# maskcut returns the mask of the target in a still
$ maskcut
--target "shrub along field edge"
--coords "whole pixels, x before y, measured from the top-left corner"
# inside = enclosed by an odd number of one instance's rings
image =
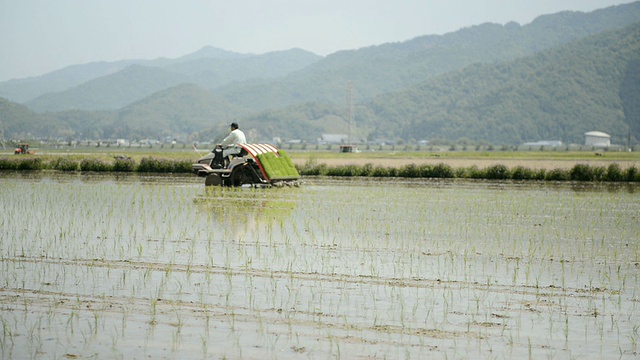
[[[64,157],[45,158],[33,157],[18,158],[0,157],[0,170],[46,170],[94,172],[129,172],[152,173],[190,173],[192,170],[192,161],[188,160],[183,160],[165,159],[150,157],[144,157],[138,162],[130,158],[126,157],[117,158],[113,160],[107,160],[91,157],[80,159],[76,159]]]
[[[372,164],[327,166],[326,164],[307,164],[296,167],[301,176],[369,177],[435,178],[485,179],[494,180],[520,180],[575,181],[640,182],[640,171],[634,166],[623,169],[618,163],[612,163],[607,166],[596,166],[585,164],[577,164],[569,169],[532,169],[521,166],[510,168],[504,165],[493,165],[482,169],[475,166],[455,168],[445,163],[433,165],[426,164],[420,165],[410,164],[397,167],[386,167]],[[138,162],[128,157],[118,158],[111,161],[95,158],[74,159],[63,157],[45,159],[37,157],[0,157],[0,170],[14,170],[24,171],[47,170],[93,172],[127,172],[150,173],[190,173],[192,161],[186,160],[144,157]]]
[[[618,163],[613,163],[607,166],[594,166],[586,164],[577,164],[570,169],[531,169],[521,166],[509,168],[504,165],[495,165],[484,168],[478,168],[477,166],[454,168],[447,164],[441,163],[434,165],[420,165],[410,164],[399,167],[386,167],[367,164],[361,166],[355,165],[348,165],[328,166],[324,164],[310,165],[305,165],[298,168],[299,173],[303,176],[307,175],[345,177],[359,176],[364,177],[391,177],[414,178],[449,178],[472,179],[505,180],[572,181],[590,181],[595,182],[599,181],[618,182],[640,182],[640,173],[637,168],[633,166],[623,170]]]

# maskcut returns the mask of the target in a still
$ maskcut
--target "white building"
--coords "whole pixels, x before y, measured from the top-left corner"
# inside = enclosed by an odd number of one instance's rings
[[[523,146],[549,146],[553,147],[562,146],[562,141],[552,140],[540,140],[542,141],[524,143]]]
[[[585,145],[592,146],[607,147],[611,145],[610,139],[610,135],[603,132],[595,131],[585,132]]]
[[[322,138],[318,139],[319,144],[338,144],[343,143],[348,141],[349,137],[348,135],[344,134],[322,134]]]

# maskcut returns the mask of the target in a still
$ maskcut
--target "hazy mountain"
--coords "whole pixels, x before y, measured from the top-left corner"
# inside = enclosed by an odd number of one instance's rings
[[[472,63],[508,61],[603,31],[620,28],[640,20],[640,1],[587,13],[577,12],[563,12],[539,17],[523,27],[513,22],[505,25],[484,24],[443,35],[421,36],[408,41],[334,53],[324,58],[298,49],[261,55],[241,54],[208,47],[176,59],[134,60],[73,66],[44,76],[0,83],[0,97],[24,103],[46,93],[70,91],[66,100],[61,93],[55,96],[63,105],[57,105],[39,100],[33,103],[38,111],[74,108],[91,109],[111,108],[119,103],[100,103],[99,98],[110,98],[109,91],[119,91],[119,86],[92,91],[102,94],[98,99],[76,98],[76,93],[71,89],[85,82],[120,71],[132,64],[163,68],[168,71],[189,75],[182,82],[196,83],[206,88],[215,89],[232,101],[240,101],[242,106],[258,110],[286,106],[302,102],[319,101],[343,102],[346,82],[351,81],[355,85],[354,99],[363,101],[383,93],[397,91],[435,76],[460,69]],[[142,93],[127,102],[131,104],[147,94]],[[228,85],[223,89],[216,89]]]
[[[280,79],[232,84],[217,91],[233,101],[239,101],[241,105],[258,110],[282,107],[300,103],[318,101],[344,104],[349,81],[353,84],[355,101],[367,101],[380,94],[401,90],[435,76],[458,70],[475,63],[494,63],[513,60],[525,56],[607,30],[619,29],[640,20],[640,2],[617,6],[588,13],[576,12],[565,12],[539,17],[525,27],[512,22],[505,25],[484,24],[463,29],[449,34],[423,36],[404,42],[384,44],[351,51],[342,51],[332,54],[301,71]]]
[[[177,74],[159,68],[136,65],[132,65],[113,74],[95,79],[81,85],[62,92],[42,95],[27,103],[30,108],[38,112],[77,109],[95,110],[117,109],[159,91],[183,82],[183,77]]]
[[[177,63],[186,62],[194,60],[205,59],[238,59],[255,56],[254,54],[246,54],[228,51],[210,46],[206,46],[195,52],[188,54],[174,60],[172,61]]]
[[[626,28],[593,36],[530,56],[499,64],[475,64],[463,69],[426,80],[402,91],[380,95],[371,101],[355,104],[353,111],[355,127],[354,136],[358,138],[398,140],[444,139],[454,141],[465,138],[477,141],[488,141],[495,144],[519,144],[530,141],[547,140],[559,140],[568,143],[583,143],[585,132],[597,130],[611,134],[614,143],[625,143],[630,130],[633,138],[640,140],[640,22]],[[258,129],[266,139],[276,136],[314,141],[323,132],[347,132],[349,113],[346,104],[308,103],[272,110],[266,110],[240,120],[247,126]]]
[[[640,100],[640,73],[638,69],[640,62],[640,22],[624,29],[595,36],[511,62],[495,65],[477,65],[424,82],[406,91],[378,97],[370,105],[375,114],[377,131],[373,134],[388,136],[392,134],[403,139],[439,138],[448,139],[466,138],[489,141],[495,144],[517,144],[529,141],[546,140],[560,140],[565,142],[582,143],[585,132],[597,130],[610,133],[616,143],[624,143],[630,130],[635,137],[640,139],[640,115],[637,111]]]
[[[73,65],[41,76],[18,79],[0,82],[0,96],[15,102],[24,103],[46,93],[59,92],[81,84],[99,77],[108,75],[116,72],[134,63],[126,60],[117,62],[98,62],[80,65]]]
[[[52,129],[40,114],[34,112],[25,106],[0,98],[0,141],[5,140],[14,139],[18,140],[31,138],[35,136],[42,136]]]
[[[320,56],[298,49],[248,56],[235,55],[212,48],[205,48],[199,52],[174,60],[155,60],[146,64],[155,66],[131,65],[114,73],[100,77],[61,92],[44,94],[28,102],[27,105],[32,109],[39,112],[76,109],[93,110],[115,110],[144,98],[154,93],[182,83],[195,83],[208,88],[215,88],[232,82],[258,78],[271,78],[281,76],[301,69],[318,60]],[[210,54],[220,56],[222,58],[209,58]]]
[[[223,123],[228,125],[235,118],[248,115],[250,111],[239,107],[194,84],[183,84],[164,90],[133,104],[125,107],[117,112],[117,118],[113,125],[113,132],[119,136],[111,135],[109,136],[122,138],[137,137],[161,138],[167,136],[184,138],[189,135],[217,125]]]
[[[64,91],[100,77],[111,75],[132,65],[141,65],[149,67],[162,67],[202,59],[238,59],[253,56],[249,54],[241,54],[207,46],[195,52],[175,59],[162,58],[151,60],[125,60],[110,62],[95,62],[69,66],[53,72],[39,76],[0,82],[0,96],[15,102],[26,103],[44,94]]]
[[[271,52],[261,55],[219,58],[203,57],[187,61],[183,61],[166,66],[165,69],[185,75],[190,81],[206,88],[213,89],[234,82],[244,81],[252,79],[267,79],[281,77],[305,68],[323,58],[310,52],[298,49],[290,49],[292,50]]]
[[[323,132],[347,132],[348,94],[352,95],[357,137],[401,140],[442,138],[453,140],[464,138],[511,144],[544,139],[580,142],[584,131],[601,130],[619,137],[631,130],[634,137],[640,138],[640,122],[637,115],[640,102],[637,50],[637,25],[623,28],[640,20],[640,2],[595,11],[588,14],[572,12],[543,16],[524,26],[513,23],[503,25],[485,24],[438,36],[425,36],[407,41],[335,53],[324,58],[299,50],[255,56],[230,55],[231,59],[209,59],[207,49],[186,59],[159,59],[156,67],[133,67],[86,83],[43,106],[94,106],[112,101],[111,107],[130,99],[126,106],[111,112],[79,111],[50,112],[46,114],[47,121],[60,126],[56,133],[77,134],[100,133],[102,137],[121,137],[122,133],[144,137],[160,135],[170,132],[209,139],[232,119],[240,121],[244,129],[263,139],[275,137],[315,140]],[[156,84],[156,80],[174,77],[189,78],[198,85]],[[139,73],[150,75],[138,79],[138,84],[127,90],[127,79]],[[168,87],[143,99],[142,92],[153,91],[153,86]],[[130,91],[126,96],[111,98],[111,92]],[[79,114],[84,114],[84,123],[93,125],[78,128]],[[0,119],[7,122],[0,107]],[[44,102],[49,94],[37,100]],[[607,29],[623,29],[602,33]]]

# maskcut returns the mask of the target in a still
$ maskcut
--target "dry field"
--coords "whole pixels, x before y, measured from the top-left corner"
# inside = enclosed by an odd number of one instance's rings
[[[601,156],[590,153],[585,153],[578,156],[557,157],[546,154],[538,155],[534,153],[529,156],[514,157],[512,153],[503,156],[499,153],[491,156],[478,156],[443,153],[439,154],[419,155],[409,153],[394,155],[351,154],[344,155],[340,154],[314,154],[296,153],[291,155],[296,165],[303,165],[309,161],[313,161],[319,164],[323,163],[329,166],[344,165],[363,165],[368,163],[386,167],[399,167],[410,164],[420,165],[425,164],[436,165],[442,163],[448,164],[454,168],[476,166],[480,168],[484,168],[499,164],[512,168],[522,166],[532,169],[569,169],[578,164],[584,164],[607,167],[610,163],[618,163],[623,169],[633,166],[640,169],[640,154],[621,154],[626,156],[620,156],[605,154]]]

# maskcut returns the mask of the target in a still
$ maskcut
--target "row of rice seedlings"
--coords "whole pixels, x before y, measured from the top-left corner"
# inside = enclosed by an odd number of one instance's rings
[[[19,212],[11,212],[2,221],[13,224],[14,233],[3,234],[9,241],[3,241],[3,259],[9,259],[18,256],[22,258],[36,258],[41,257],[67,259],[91,259],[102,260],[106,262],[131,258],[132,248],[137,249],[138,257],[141,258],[143,244],[150,239],[144,238],[139,242],[135,242],[137,235],[123,232],[132,219],[140,218],[139,213],[151,214],[151,218],[142,223],[141,233],[153,233],[145,229],[145,224],[149,224],[151,230],[157,228],[156,224],[165,221],[156,219],[156,215],[145,207],[133,208],[132,213],[118,214],[119,211],[132,209],[126,202],[132,199],[127,196],[118,196],[123,189],[118,186],[109,191],[111,187],[102,187],[97,193],[87,194],[80,191],[81,196],[76,196],[78,188],[68,191],[68,185],[49,184],[57,189],[50,191],[39,191],[23,186],[17,186],[11,191],[2,194],[7,205],[24,203],[29,211],[21,211],[19,206],[13,207]],[[65,287],[69,282],[85,284],[81,289],[91,292],[104,291],[105,282],[109,277],[109,270],[104,278],[86,278],[80,273],[63,274],[60,279],[41,281],[45,274],[52,275],[49,265],[46,271],[22,272],[23,277],[28,274],[35,279],[15,279],[11,284],[7,283],[7,287],[38,288],[42,283]],[[123,271],[118,289],[130,291],[132,296],[136,296],[135,288],[127,288],[128,273]],[[77,270],[86,270],[90,273],[95,273],[95,268],[76,266]],[[167,234],[166,229],[159,228],[158,238]],[[99,288],[86,286],[91,283]],[[17,229],[24,229],[20,235]],[[155,255],[150,253],[149,259]]]
[[[288,263],[287,268],[287,270],[291,272],[291,265],[288,265],[291,263]],[[286,242],[285,240],[285,244],[286,246],[288,244],[287,240]],[[294,251],[292,255],[295,255],[295,251]],[[445,311],[444,313],[446,314],[447,312]],[[287,247],[285,246],[285,250]],[[231,262],[226,262],[229,263]]]
[[[519,257],[513,257],[513,264],[515,264],[512,269],[507,272],[513,271],[514,275],[512,276],[511,281],[515,284],[520,283],[519,276],[520,262]],[[549,256],[559,256],[560,261],[559,263],[561,267],[565,266],[568,262],[562,261],[563,253],[554,253],[554,250],[562,250],[558,249],[551,248],[546,251],[544,255]],[[564,289],[566,286],[564,277],[565,272],[563,271],[562,279],[560,279],[560,283]],[[544,262],[545,257],[541,257],[542,261],[538,270],[543,268],[547,265]],[[496,268],[491,270],[491,272],[496,273],[501,273],[500,269]],[[530,268],[523,273],[527,274],[531,274],[531,270]],[[511,234],[508,234],[509,241],[513,241]],[[510,267],[512,263],[507,261],[507,266]],[[529,262],[524,264],[531,267],[531,262]],[[539,281],[536,280],[536,289],[540,286],[537,282]],[[513,250],[523,251],[517,247]],[[391,263],[398,263],[402,264],[402,262],[394,261]],[[452,263],[456,261],[452,255]],[[552,281],[551,286],[557,286]],[[491,258],[493,263],[496,259],[496,258]],[[530,246],[529,248],[535,251],[535,249]],[[504,256],[503,254],[499,254],[497,255]],[[635,232],[631,229],[631,233]],[[555,237],[554,239],[556,240],[559,238]],[[449,258],[445,257],[445,261]],[[488,282],[490,285],[491,281]],[[537,276],[536,279],[539,279]],[[533,256],[530,258],[534,258]],[[536,224],[533,225],[536,226]]]
[[[295,283],[285,284],[284,289],[279,291],[280,287],[273,284],[267,288],[272,290],[270,291],[266,290],[264,294],[266,297],[266,303],[272,304],[273,308],[286,309],[285,304],[298,303],[299,296],[294,296],[292,292],[302,287]],[[256,301],[250,299],[256,299],[256,295],[252,292],[255,286],[241,287],[243,296],[237,296],[236,302],[240,301],[241,298],[249,299],[250,304],[247,306],[253,307]],[[282,247],[277,245],[272,247],[272,250],[281,249],[291,252],[286,256],[295,257],[296,251],[286,239],[286,236]],[[291,279],[295,279],[297,277],[293,274],[296,273],[291,262],[287,262],[281,265],[285,270],[288,273],[292,275]],[[272,252],[267,256],[272,259],[278,259],[284,255],[277,252]],[[227,258],[234,258],[238,256],[238,254],[231,254],[230,248],[227,248]],[[284,293],[289,294],[285,300],[283,297],[278,298],[278,293]],[[225,268],[228,268],[232,266],[230,260],[225,260]],[[237,249],[245,249],[245,250],[242,256],[247,256],[248,252],[246,251],[247,247],[240,247]],[[232,286],[233,282],[232,281],[228,281],[229,290],[234,291]],[[323,297],[324,292],[321,292],[320,298]],[[230,272],[229,277],[234,276]],[[312,289],[318,289],[315,285]],[[229,296],[234,297],[231,292]],[[272,238],[267,241],[271,242]],[[257,247],[258,251],[261,247]],[[308,311],[312,313],[316,312]],[[273,232],[273,227],[271,229]]]
[[[292,330],[305,318],[321,326],[342,324],[347,328],[364,329],[369,328],[392,337],[396,328],[457,329],[461,327],[483,334],[482,320],[487,324],[503,303],[517,303],[510,297],[499,299],[500,289],[507,285],[532,286],[534,277],[521,274],[546,273],[548,278],[542,287],[577,289],[586,275],[593,276],[594,286],[604,285],[611,277],[605,266],[600,273],[575,262],[553,260],[554,270],[546,270],[550,255],[562,260],[589,256],[588,251],[556,245],[558,240],[577,238],[567,222],[581,218],[561,213],[551,215],[551,221],[546,215],[559,204],[550,200],[564,197],[570,206],[576,205],[572,194],[554,193],[542,198],[540,193],[525,199],[502,191],[473,189],[455,193],[450,189],[400,189],[392,194],[379,190],[352,188],[346,189],[310,188],[287,216],[274,218],[268,207],[242,205],[240,210],[230,210],[226,207],[214,215],[190,206],[189,191],[178,191],[173,187],[134,187],[134,193],[145,193],[133,206],[125,206],[133,197],[127,186],[115,188],[98,184],[98,190],[90,196],[102,201],[123,202],[110,210],[90,210],[100,221],[90,220],[112,245],[97,247],[84,254],[76,248],[58,252],[66,258],[81,257],[88,259],[153,260],[165,271],[107,270],[106,276],[92,268],[85,268],[90,277],[62,275],[64,283],[78,281],[98,283],[105,280],[118,279],[110,293],[121,291],[149,295],[150,316],[156,316],[157,301],[194,299],[205,306],[214,305],[232,309],[247,308],[262,318],[271,311],[281,314]],[[152,228],[138,229],[141,239],[123,225],[138,213]],[[627,305],[619,305],[615,313],[611,313],[606,299],[592,307],[595,313],[610,312],[616,328],[620,326],[618,313]],[[357,198],[368,196],[367,206],[346,208],[340,205],[349,194]],[[559,303],[559,312],[549,312],[548,328],[551,335],[559,314],[568,310],[566,303]],[[623,223],[633,209],[620,196],[611,202],[624,204],[620,211]],[[81,225],[73,225],[60,233],[79,233],[83,239],[89,230]],[[256,192],[226,192],[218,194],[224,204],[226,195],[256,197]],[[609,265],[618,263],[621,258],[609,249],[603,255]],[[189,273],[192,267],[223,268],[222,272]],[[540,303],[546,296],[529,289],[528,300]],[[627,233],[615,229],[602,243],[608,244],[611,237],[633,234],[633,228]],[[589,338],[594,328],[606,337],[601,321],[584,332]],[[474,289],[475,307],[469,307],[467,289]],[[545,231],[531,234],[518,228],[528,226]],[[89,211],[88,202],[79,202],[78,213]],[[215,283],[215,287],[194,288],[196,283]],[[52,196],[43,198],[52,203],[65,200],[61,197]],[[196,230],[189,230],[182,225],[188,218]],[[582,213],[595,204],[581,205],[576,203]],[[529,207],[519,208],[538,197],[542,199]],[[534,339],[534,344],[550,342],[550,338]],[[567,276],[572,274],[578,279],[568,285]],[[43,225],[54,224],[45,213]],[[531,322],[531,329],[541,328],[536,322]],[[15,282],[36,281],[23,277]],[[596,226],[606,226],[609,220],[604,220]],[[44,272],[33,271],[35,278]],[[25,200],[18,195],[13,202]],[[525,340],[517,333],[516,341]],[[523,247],[520,238],[528,239]],[[137,239],[125,247],[121,244]]]

